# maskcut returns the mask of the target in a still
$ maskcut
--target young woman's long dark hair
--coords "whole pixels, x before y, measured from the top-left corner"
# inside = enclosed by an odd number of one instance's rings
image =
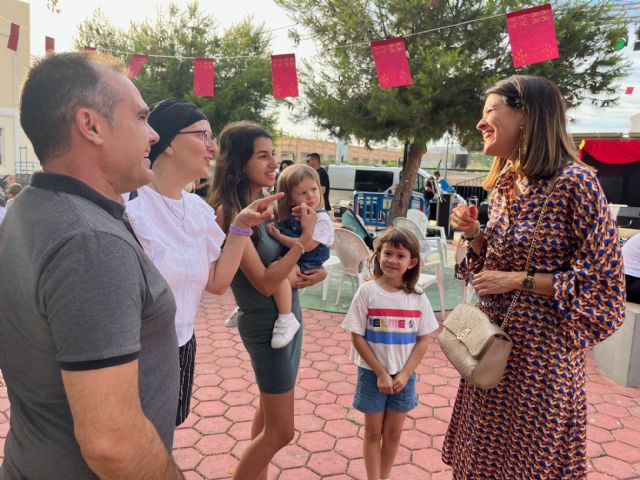
[[[260,124],[247,121],[232,122],[225,126],[220,135],[219,142],[219,150],[216,161],[211,191],[207,199],[208,203],[215,209],[222,206],[223,216],[223,230],[227,233],[233,217],[256,198],[251,198],[251,186],[243,170],[245,166],[254,153],[254,143],[257,138],[272,138],[268,130]]]

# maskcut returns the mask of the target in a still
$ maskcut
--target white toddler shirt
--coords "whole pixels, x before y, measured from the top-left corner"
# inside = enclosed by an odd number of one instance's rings
[[[312,239],[327,247],[332,247],[334,240],[334,236],[333,221],[327,212],[323,211],[317,213],[317,217],[312,236]]]

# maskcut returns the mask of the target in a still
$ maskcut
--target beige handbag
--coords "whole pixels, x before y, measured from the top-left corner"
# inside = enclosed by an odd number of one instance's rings
[[[501,327],[493,323],[485,313],[476,306],[466,303],[460,304],[452,310],[443,323],[443,328],[438,338],[439,343],[444,354],[467,382],[479,388],[488,389],[496,387],[501,380],[506,367],[512,346],[512,340],[506,332],[511,313],[520,295],[521,289],[516,291]],[[546,210],[549,198],[555,185],[555,181],[551,181],[547,186],[545,200],[536,224],[525,267],[525,271],[529,271],[532,255],[538,236],[540,221]]]
[[[507,333],[499,326],[491,321],[486,314],[474,305],[463,303],[453,309],[444,322],[443,327],[438,339],[442,350],[452,364],[466,381],[478,387],[486,389],[493,388],[499,384],[506,366],[512,346],[511,340]]]

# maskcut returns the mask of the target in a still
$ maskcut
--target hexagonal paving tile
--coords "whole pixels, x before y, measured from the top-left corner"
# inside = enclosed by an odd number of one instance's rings
[[[320,475],[320,476],[335,475],[346,472],[348,463],[347,460],[334,452],[322,452],[318,453],[312,454],[307,465],[310,469]]]
[[[293,441],[276,455],[269,469],[268,480],[366,480],[362,450],[363,414],[352,408],[357,369],[348,357],[351,347],[349,334],[340,328],[343,315],[304,309],[305,323],[299,377],[295,390],[295,433]],[[229,479],[250,442],[252,419],[260,400],[249,358],[236,329],[223,327],[223,323],[235,306],[231,294],[216,296],[205,293],[197,314],[196,333],[198,341],[192,410],[186,422],[175,432],[173,454],[188,480]],[[440,454],[460,377],[443,355],[436,341],[437,332],[430,336],[426,356],[416,370],[420,377],[418,383],[419,405],[408,414],[391,478],[417,480],[452,480],[451,468],[442,463]],[[640,479],[640,389],[615,385],[598,370],[589,351],[587,358],[588,423],[587,428],[588,480]],[[0,374],[0,462],[9,424],[10,412],[6,389]]]
[[[320,431],[317,432],[313,432],[301,434],[297,442],[297,444],[306,450],[311,453],[326,451],[332,450],[337,440],[332,436]]]
[[[237,441],[229,435],[225,434],[204,435],[198,442],[196,446],[204,455],[215,455],[229,453],[231,452]]]
[[[271,462],[282,470],[305,466],[310,454],[298,445],[288,445],[277,453]]]

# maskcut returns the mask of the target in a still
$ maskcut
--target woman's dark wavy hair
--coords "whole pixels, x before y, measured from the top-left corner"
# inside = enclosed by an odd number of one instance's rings
[[[254,143],[257,138],[265,138],[272,139],[271,133],[263,126],[249,121],[238,121],[226,125],[220,134],[219,143],[219,151],[217,155],[211,191],[207,199],[208,203],[215,209],[222,206],[223,216],[223,230],[227,233],[233,217],[255,199],[250,197],[251,186],[243,170],[245,166],[254,153]],[[256,236],[253,241],[258,241]]]
[[[492,87],[485,91],[485,98],[492,94],[500,95],[509,108],[521,110],[525,119],[520,139],[516,158],[512,158],[520,172],[528,178],[536,180],[547,180],[553,177],[571,161],[579,161],[577,153],[571,137],[567,131],[566,103],[558,87],[552,82],[544,77],[529,75],[514,75],[498,82]],[[490,189],[500,173],[504,169],[507,159],[496,158],[486,183],[482,186]]]

